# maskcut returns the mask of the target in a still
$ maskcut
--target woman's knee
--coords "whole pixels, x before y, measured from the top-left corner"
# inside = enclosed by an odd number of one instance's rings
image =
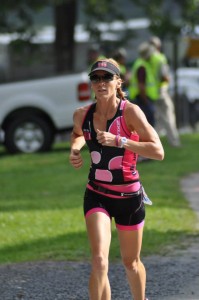
[[[92,261],[92,269],[96,272],[107,272],[108,270],[108,258],[104,257],[106,256],[100,255],[95,255],[97,256],[93,256]]]
[[[131,258],[123,258],[123,264],[126,270],[129,271],[136,273],[138,272],[139,265],[140,263],[140,259],[138,258],[133,259]]]

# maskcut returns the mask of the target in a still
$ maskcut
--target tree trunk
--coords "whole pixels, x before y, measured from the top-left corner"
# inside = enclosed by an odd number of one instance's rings
[[[58,73],[69,72],[73,71],[74,59],[74,46],[75,48],[74,34],[76,21],[77,9],[77,0],[69,0],[64,3],[55,6],[54,10],[55,22],[56,33],[55,40],[55,52],[56,72]]]

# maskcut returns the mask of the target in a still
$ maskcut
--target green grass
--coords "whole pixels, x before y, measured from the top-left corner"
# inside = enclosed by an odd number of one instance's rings
[[[83,196],[90,162],[87,150],[82,151],[85,162],[82,170],[75,170],[68,164],[69,148],[68,143],[56,144],[51,153],[39,154],[7,155],[1,146],[0,151],[0,263],[42,260],[87,260],[89,256],[89,250],[82,208]],[[167,142],[163,139],[166,156],[163,162],[153,161],[138,164],[138,168],[145,188],[154,203],[152,207],[147,206],[146,211],[147,215],[144,234],[142,255],[147,255],[157,253],[164,253],[170,245],[182,246],[183,241],[188,241],[199,234],[195,229],[196,215],[191,209],[180,189],[180,178],[194,172],[199,172],[199,161],[198,156],[199,134],[191,134],[182,136],[183,148],[175,149],[168,146]],[[113,222],[113,235],[110,256],[112,260],[119,259],[119,250],[116,230]]]

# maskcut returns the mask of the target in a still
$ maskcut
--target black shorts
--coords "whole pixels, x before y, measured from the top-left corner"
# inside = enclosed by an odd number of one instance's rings
[[[111,218],[113,217],[115,219],[116,227],[121,230],[136,230],[144,225],[145,213],[145,207],[143,201],[143,193],[127,198],[118,198],[108,197],[104,195],[98,193],[87,188],[85,192],[84,199],[84,213],[85,217],[86,217],[93,213],[98,212],[103,212]]]

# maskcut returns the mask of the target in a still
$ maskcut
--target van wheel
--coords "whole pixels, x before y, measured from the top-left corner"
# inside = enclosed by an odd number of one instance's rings
[[[50,149],[54,139],[54,133],[52,128],[47,121],[43,120],[40,116],[36,115],[31,115],[17,114],[17,115],[12,117],[12,118],[7,125],[5,131],[5,145],[7,149],[10,153],[15,153],[19,152],[24,153],[32,153],[44,151],[48,151]]]

